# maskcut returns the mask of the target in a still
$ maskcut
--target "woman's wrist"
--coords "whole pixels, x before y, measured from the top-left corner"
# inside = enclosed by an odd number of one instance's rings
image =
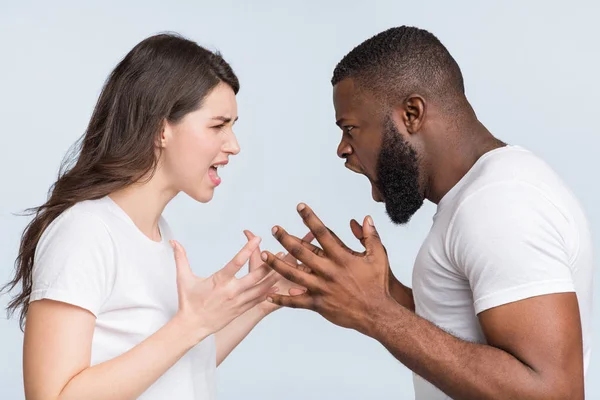
[[[199,326],[191,322],[178,312],[172,319],[168,322],[177,334],[190,348],[193,347],[212,334],[212,333],[208,327]]]

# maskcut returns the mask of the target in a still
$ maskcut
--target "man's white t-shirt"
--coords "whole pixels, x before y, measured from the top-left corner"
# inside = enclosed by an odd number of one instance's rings
[[[439,202],[432,227],[417,256],[413,272],[413,292],[417,314],[457,337],[474,343],[487,343],[476,315],[488,309],[539,295],[566,292],[576,292],[579,304],[583,336],[584,370],[588,369],[591,349],[592,275],[592,244],[588,223],[580,204],[566,186],[547,164],[530,152],[518,146],[507,146],[489,152],[482,156],[461,180]],[[445,400],[450,398],[415,373],[414,384],[416,400]]]
[[[91,362],[92,366],[114,358],[126,352],[153,334],[170,320],[178,309],[178,302],[174,256],[169,241],[172,237],[167,222],[161,217],[159,224],[162,239],[159,243],[151,240],[140,231],[129,217],[109,196],[96,200],[85,201],[75,205],[56,218],[43,233],[36,250],[33,269],[33,285],[30,301],[50,299],[75,305],[88,310],[96,316],[96,324],[93,336]],[[138,398],[145,400],[177,399],[182,400],[211,400],[215,398],[216,351],[214,337],[210,336],[189,351],[148,389]]]

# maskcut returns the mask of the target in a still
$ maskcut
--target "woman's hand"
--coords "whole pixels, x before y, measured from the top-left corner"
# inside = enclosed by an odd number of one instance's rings
[[[222,329],[234,319],[248,310],[260,303],[265,302],[266,296],[280,277],[267,266],[253,269],[245,276],[238,279],[235,275],[243,266],[257,249],[261,239],[255,236],[242,249],[224,268],[207,278],[201,278],[194,275],[190,267],[184,248],[175,241],[171,241],[174,251],[177,270],[177,280],[179,307],[176,318],[196,334],[199,340]]]

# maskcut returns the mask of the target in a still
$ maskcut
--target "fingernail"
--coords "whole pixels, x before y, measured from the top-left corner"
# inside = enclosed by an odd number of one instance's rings
[[[269,293],[275,293],[279,291],[279,288],[278,287],[274,287],[270,289]]]
[[[170,243],[172,248],[175,249],[176,249],[176,244],[174,240],[170,240],[169,243]]]
[[[267,297],[267,299],[266,300],[271,303],[273,303],[273,299],[271,297]]]
[[[373,227],[374,227],[374,223],[372,217],[370,216],[368,216],[367,219],[368,224]]]
[[[300,203],[297,207],[297,209],[299,212],[303,210],[306,206],[304,203]]]
[[[266,261],[268,257],[266,253],[264,252],[262,253],[261,254],[261,259],[264,261]]]
[[[277,255],[278,258],[282,258],[284,257],[284,253],[283,252],[279,252]]]
[[[277,233],[278,229],[279,228],[275,226],[275,227],[272,228],[272,234],[275,235]]]

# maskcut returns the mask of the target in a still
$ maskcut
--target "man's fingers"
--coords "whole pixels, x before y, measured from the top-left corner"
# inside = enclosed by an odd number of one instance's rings
[[[309,231],[301,240],[303,246],[307,248],[319,256],[324,256],[324,252],[320,248],[316,246],[311,243],[315,238],[313,233]],[[284,260],[291,264],[298,264],[296,259],[289,253],[285,255]]]
[[[243,266],[247,262],[251,256],[253,251],[259,246],[261,239],[260,237],[254,237],[245,244],[245,245],[227,265],[217,273],[223,275],[227,277],[233,277]]]
[[[262,253],[264,261],[274,270],[286,279],[301,286],[305,287],[311,290],[317,289],[318,285],[318,279],[315,275],[307,273],[293,266],[278,258],[271,253],[265,251]]]
[[[290,235],[281,227],[273,227],[273,234],[274,236],[295,260],[297,260],[312,267],[319,261],[317,255],[308,249],[301,240],[294,236]]]
[[[365,241],[366,255],[369,256],[377,256],[381,255],[385,256],[386,252],[380,239],[379,235],[374,226],[374,224],[371,216],[366,216],[363,223],[364,243]]]
[[[299,264],[295,267],[298,269],[302,271],[310,274],[311,272],[312,274],[312,269],[304,264]]]
[[[306,292],[306,289],[302,288],[290,288],[288,291],[290,296],[295,296],[303,294]]]
[[[311,243],[302,241],[302,246],[303,246],[310,251],[320,257],[325,257],[326,255],[324,251],[319,247]]]
[[[313,233],[309,231],[301,240],[304,242],[308,243],[312,242],[315,238],[314,234]]]
[[[349,253],[355,256],[363,256],[364,254],[365,253],[360,253],[353,250],[346,245],[334,232],[330,230],[330,232],[339,245],[345,250]]]
[[[357,239],[364,245],[363,239],[364,241],[363,227],[354,219],[353,218],[350,222],[350,227],[352,232]]]
[[[323,250],[330,256],[341,256],[343,250],[336,241],[330,231],[316,215],[312,210],[312,209],[305,204],[299,204],[297,209],[304,222],[313,234]]]
[[[312,296],[306,293],[299,295],[289,296],[277,294],[269,294],[267,300],[277,305],[292,308],[298,308],[314,310],[314,300]]]

